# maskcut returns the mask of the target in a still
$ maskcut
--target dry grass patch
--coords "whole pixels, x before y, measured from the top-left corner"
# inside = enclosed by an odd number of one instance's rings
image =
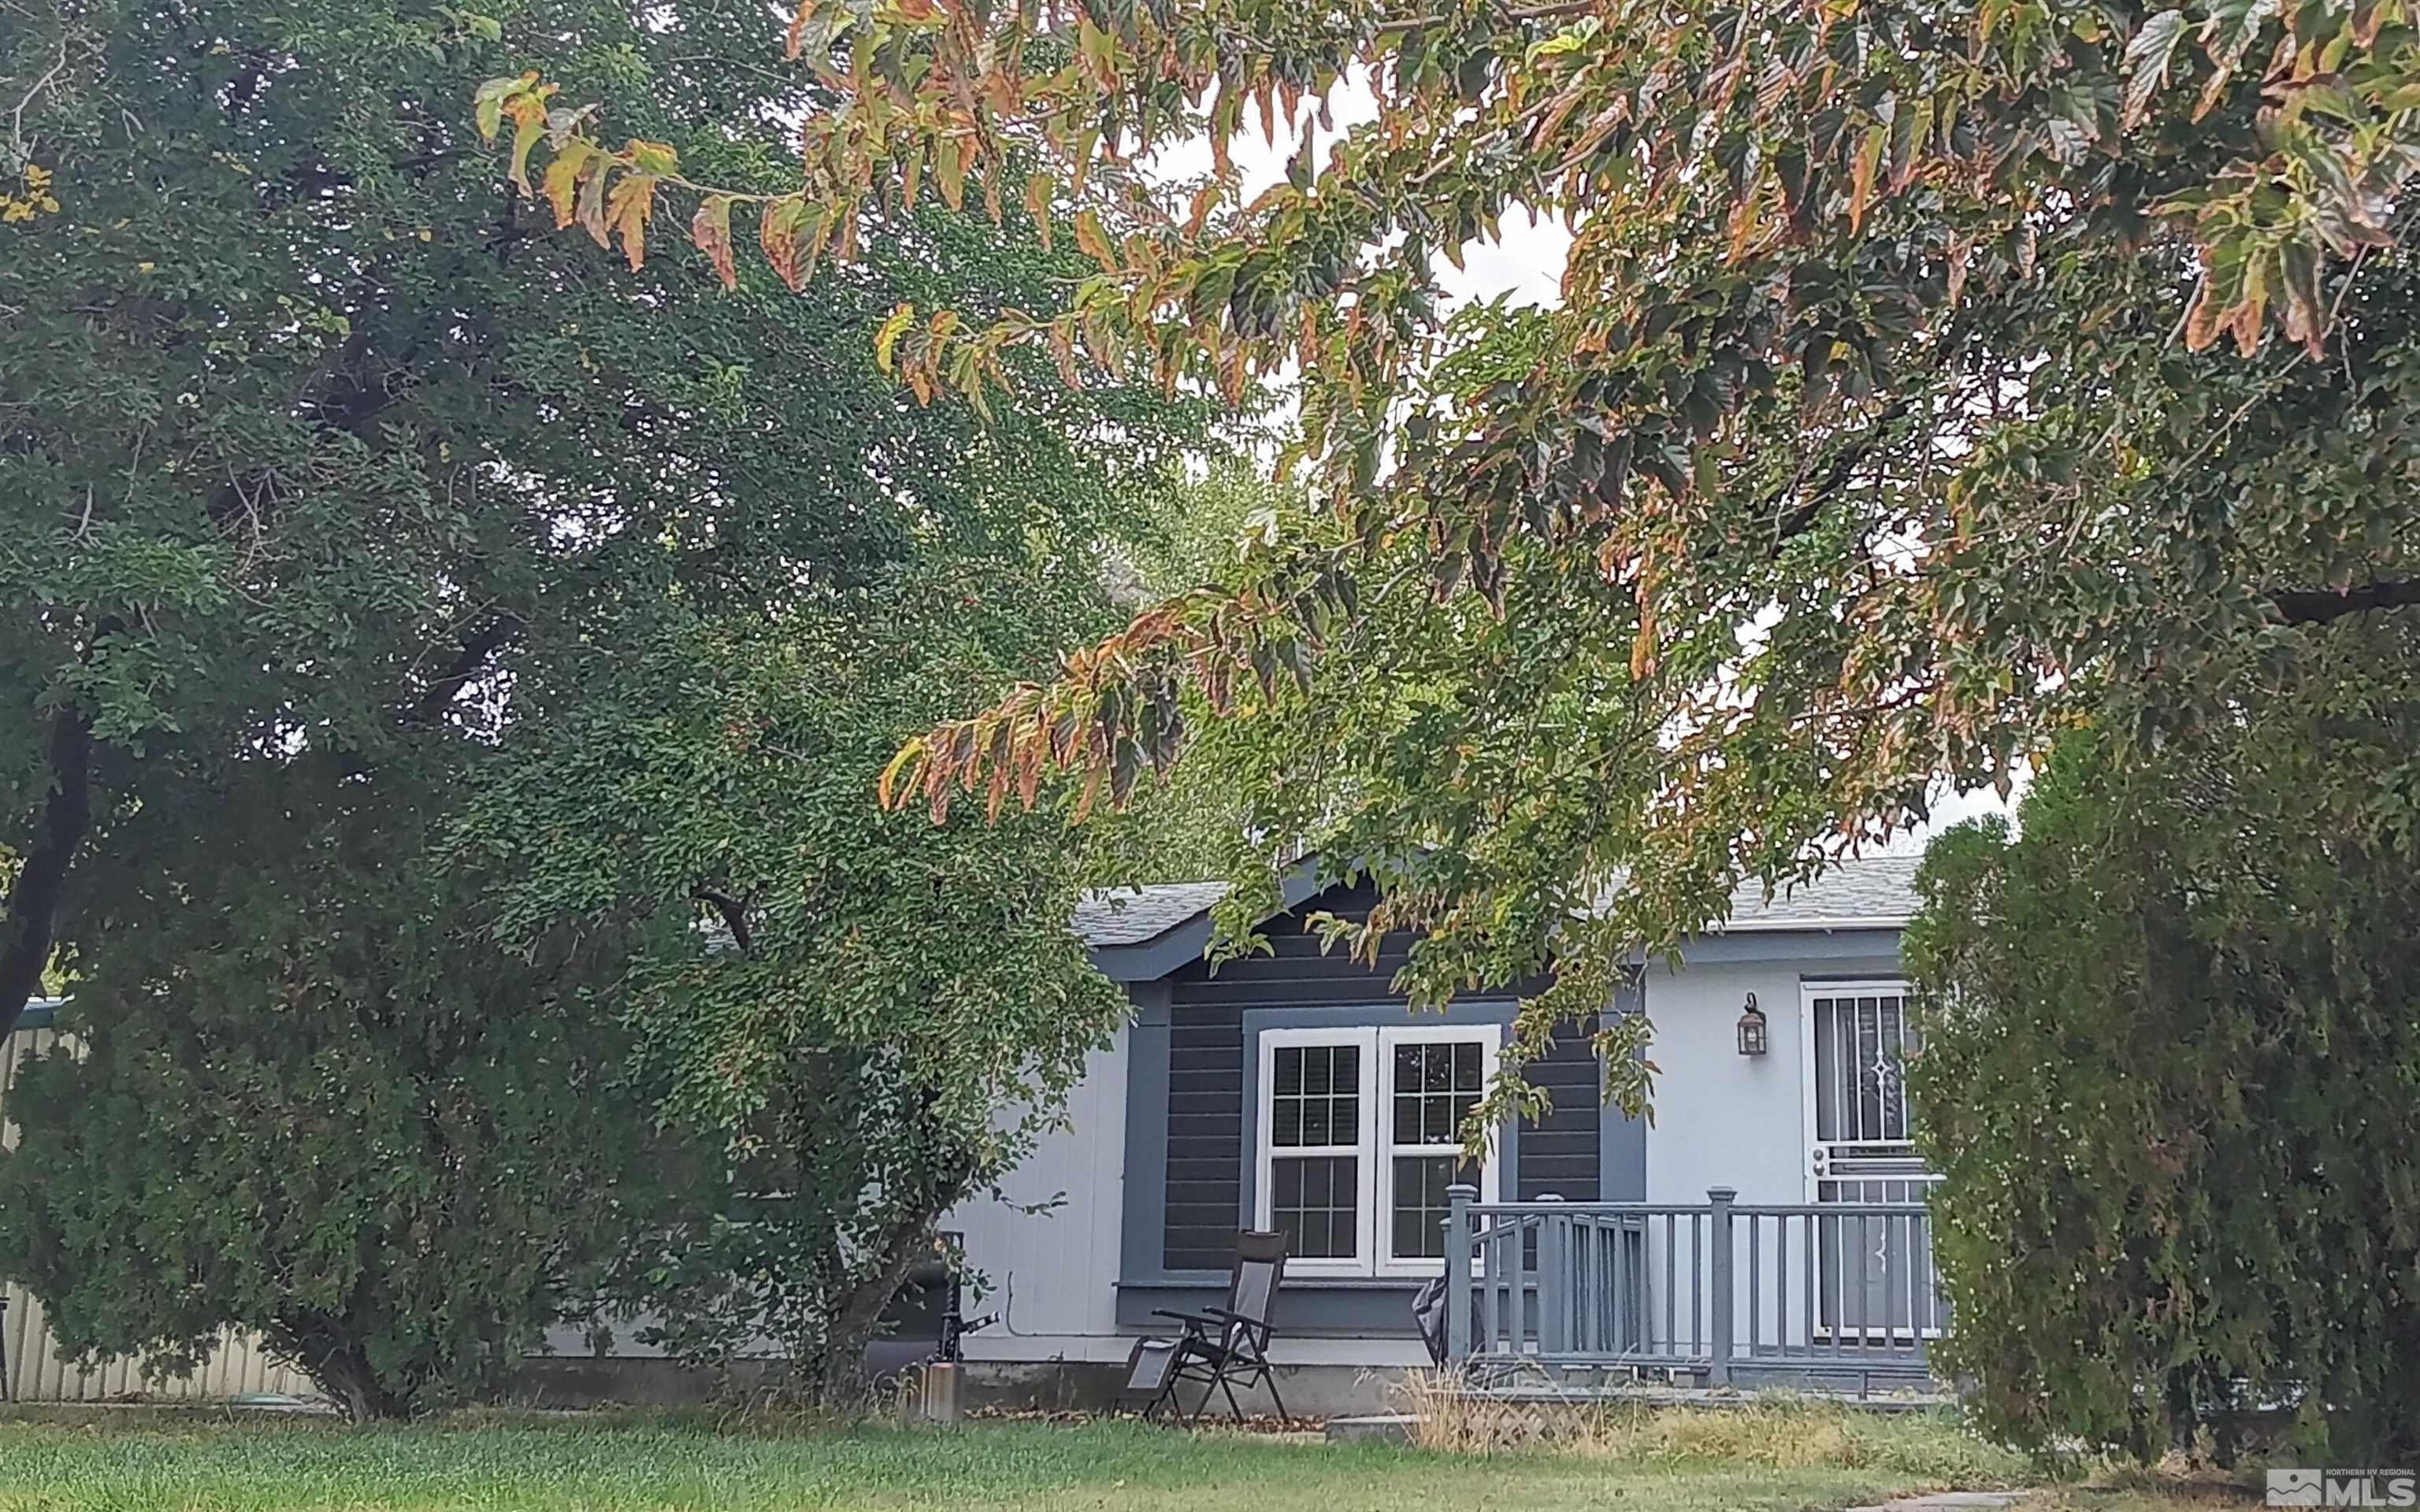
[[[1683,1467],[1719,1465],[1746,1469],[1871,1471],[1970,1490],[2024,1485],[2038,1477],[2027,1460],[1981,1440],[1947,1411],[1883,1412],[1775,1394],[1721,1405],[1668,1407],[1618,1403],[1515,1403],[1461,1396],[1445,1375],[1423,1374],[1405,1382],[1400,1407],[1418,1419],[1412,1441],[1420,1448],[1466,1457],[1544,1451],[1621,1465]]]
[[[2265,1498],[2257,1471],[2231,1474],[2175,1461],[2149,1469],[2105,1469],[2081,1483],[2060,1489],[2041,1503],[2037,1512],[2212,1512],[2262,1505]]]

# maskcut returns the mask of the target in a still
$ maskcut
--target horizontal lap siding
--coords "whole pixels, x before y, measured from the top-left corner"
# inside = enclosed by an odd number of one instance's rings
[[[1242,1139],[1240,1009],[1233,1005],[1210,1006],[1190,999],[1187,989],[1201,969],[1189,966],[1174,986],[1171,1006],[1169,1138],[1164,1224],[1165,1265],[1171,1269],[1220,1269],[1231,1265],[1240,1194],[1239,1152]]]
[[[1386,1005],[1408,1014],[1408,999],[1388,985],[1407,958],[1407,940],[1383,950],[1374,966],[1357,962],[1342,949],[1323,953],[1317,936],[1280,918],[1263,927],[1272,952],[1233,959],[1213,972],[1205,962],[1187,966],[1171,980],[1169,1131],[1163,1259],[1168,1270],[1229,1270],[1242,1207],[1246,1126],[1242,1015],[1247,1009]],[[1523,1128],[1516,1181],[1521,1196],[1550,1190],[1573,1200],[1594,1200],[1598,1189],[1598,1079],[1589,1034],[1566,1032],[1531,1075],[1553,1095],[1554,1107],[1542,1125]],[[1375,893],[1365,887],[1333,890],[1308,905],[1349,918],[1366,917]]]
[[[1526,1201],[1551,1195],[1571,1201],[1596,1201],[1600,1196],[1602,1082],[1592,1042],[1597,1024],[1593,1018],[1559,1029],[1548,1053],[1528,1068],[1528,1080],[1548,1095],[1551,1106],[1541,1119],[1522,1125],[1513,1197]]]

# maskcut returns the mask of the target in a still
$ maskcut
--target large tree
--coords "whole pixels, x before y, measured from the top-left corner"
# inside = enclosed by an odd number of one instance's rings
[[[231,1326],[256,1335],[355,1420],[393,1416],[470,1398],[502,1384],[554,1326],[588,1319],[605,1304],[636,1234],[686,1210],[695,1173],[715,1168],[672,1138],[649,1139],[651,1108],[626,1075],[630,1038],[596,1007],[633,944],[623,933],[556,927],[524,952],[499,949],[480,927],[486,879],[428,842],[445,818],[442,794],[397,795],[392,781],[263,766],[230,777],[207,832],[188,831],[174,809],[155,829],[138,813],[116,826],[120,846],[140,835],[140,865],[107,866],[103,895],[89,906],[109,945],[91,953],[66,1015],[74,1048],[28,1062],[9,1101],[22,1139],[0,1158],[0,1266],[40,1296],[54,1339],[68,1356],[137,1355],[162,1375],[205,1361]]]
[[[2420,43],[2396,0],[2149,7],[2093,0],[1471,4],[808,4],[789,44],[831,93],[805,122],[802,173],[755,203],[761,247],[789,271],[878,246],[926,184],[1071,233],[1098,267],[1057,305],[985,317],[920,305],[879,332],[917,395],[997,393],[1001,355],[1047,349],[1072,379],[1131,372],[1231,393],[1291,371],[1302,383],[1298,433],[1284,457],[1333,513],[1296,520],[1221,584],[1159,607],[1040,685],[908,748],[892,796],[933,805],[1063,767],[1122,796],[1211,716],[1266,731],[1247,791],[1389,874],[1398,902],[1373,925],[1420,931],[1415,985],[1435,995],[1552,957],[1592,995],[1629,945],[1665,943],[1718,913],[1741,872],[1782,882],[1917,816],[1938,780],[1991,781],[2079,718],[2188,729],[2249,686],[2297,675],[2358,617],[2420,601],[2404,475],[2413,400],[2401,189],[2420,155]],[[485,106],[582,207],[696,206],[714,255],[745,192],[644,149],[616,148],[538,75],[491,85]],[[1524,214],[1570,229],[1560,303],[1525,316],[1450,316],[1439,270]],[[1196,191],[1101,169],[1198,131],[1214,144],[1214,176]],[[1295,147],[1283,180],[1248,198],[1228,147],[1251,122]],[[1338,90],[1369,96],[1369,119],[1321,130]],[[2355,814],[2388,797],[2349,783]]]
[[[1070,928],[1082,855],[1056,815],[945,830],[872,804],[873,780],[901,735],[1001,670],[976,614],[953,626],[903,604],[895,621],[798,609],[758,625],[721,623],[613,649],[614,693],[530,733],[510,776],[482,795],[464,830],[522,878],[503,892],[510,927],[538,944],[562,921],[600,921],[690,889],[708,905],[713,927],[636,956],[618,982],[616,1006],[631,1041],[630,1076],[674,1127],[703,1140],[721,1157],[721,1192],[649,1239],[622,1297],[654,1316],[652,1338],[684,1360],[719,1367],[771,1353],[774,1371],[754,1383],[811,1401],[845,1404],[859,1396],[864,1348],[909,1269],[933,1257],[939,1215],[1000,1180],[1063,1113],[1064,1096],[1125,1015],[1124,995],[1093,970]]]
[[[370,768],[437,748],[471,763],[511,725],[578,694],[540,674],[552,650],[586,647],[602,620],[673,599],[702,616],[891,587],[935,560],[996,585],[1041,569],[1080,579],[1099,540],[1129,529],[1168,452],[1170,407],[1125,389],[1035,396],[993,420],[905,405],[876,370],[867,337],[898,302],[1044,303],[1073,255],[941,212],[899,224],[881,260],[827,283],[816,301],[788,301],[761,271],[727,299],[704,269],[671,265],[618,275],[545,230],[456,107],[465,86],[513,55],[500,37],[539,34],[575,88],[610,106],[617,123],[741,183],[782,175],[783,121],[816,103],[812,79],[762,66],[780,31],[749,5],[687,7],[676,23],[628,5],[444,7],[128,3],[12,16],[0,71],[23,82],[0,164],[46,182],[45,205],[0,223],[0,590],[22,609],[0,632],[0,690],[19,713],[0,747],[0,843],[11,859],[0,970],[0,1029],[11,1022],[52,952],[93,949],[74,929],[76,857],[104,852],[118,815],[177,804],[226,765],[302,757]]]
[[[91,1064],[52,1069],[8,1179],[23,1190],[81,1184],[9,1259],[63,1302],[76,1345],[111,1350],[196,1340],[212,1316],[293,1340],[350,1327],[374,1380],[349,1395],[372,1412],[477,1381],[582,1281],[543,1241],[554,1191],[438,1245],[395,1236],[434,1210],[372,1202],[386,1177],[441,1207],[492,1189],[444,1176],[491,1140],[527,1140],[580,1088],[597,1175],[651,1121],[604,1117],[621,1093],[753,1172],[828,1154],[890,1158],[920,1126],[947,1135],[912,1184],[894,1163],[871,1177],[900,1202],[879,1235],[849,1234],[844,1334],[861,1331],[916,1225],[1005,1163],[1115,1013],[1070,935],[1073,858],[1051,826],[884,853],[865,804],[885,754],[910,731],[1047,664],[1047,648],[1107,629],[1106,544],[1144,532],[1199,415],[1140,386],[1051,387],[988,414],[917,408],[881,373],[869,337],[899,303],[1045,304],[1078,255],[933,205],[805,302],[756,268],[727,296],[706,268],[665,262],[630,274],[554,236],[455,105],[534,37],[620,126],[737,183],[779,181],[793,120],[822,102],[812,78],[764,65],[781,27],[752,5],[347,5],[126,2],[61,8],[3,28],[14,191],[0,231],[0,585],[23,609],[0,633],[0,692],[21,714],[0,744],[0,841],[10,857],[0,1031],[51,958],[90,987],[68,1011]],[[185,1242],[241,1223],[285,1131],[328,1123],[344,1172],[216,1273]],[[499,1267],[470,1316],[400,1338],[388,1312],[478,1253]],[[838,1060],[886,1054],[908,1064],[910,1103],[813,1103],[813,1076]],[[79,1274],[194,1278],[165,1303],[113,1312]],[[974,918],[936,880],[993,889]],[[368,1083],[350,1100],[317,1079],[332,1065]],[[276,1043],[275,1004],[311,1021]]]

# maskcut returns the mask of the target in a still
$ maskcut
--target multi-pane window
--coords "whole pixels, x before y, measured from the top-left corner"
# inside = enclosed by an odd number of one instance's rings
[[[1462,1127],[1493,1074],[1501,1032],[1497,1026],[1419,1025],[1380,1028],[1271,1029],[1260,1035],[1258,1220],[1287,1235],[1291,1270],[1305,1274],[1420,1274],[1441,1269],[1448,1185],[1461,1180],[1479,1186],[1485,1200],[1495,1196],[1495,1159],[1475,1168],[1461,1156]]]
[[[1273,1084],[1273,1142],[1280,1147],[1356,1146],[1358,1142],[1361,1046],[1354,1044],[1282,1045],[1276,1051]]]
[[[1269,1217],[1287,1237],[1289,1257],[1295,1259],[1357,1260],[1361,1255],[1359,1213],[1363,1154],[1361,1137],[1365,1046],[1353,1042],[1302,1042],[1273,1045],[1269,1067]]]

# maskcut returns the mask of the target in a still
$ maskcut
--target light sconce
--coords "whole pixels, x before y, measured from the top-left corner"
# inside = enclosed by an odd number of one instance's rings
[[[1737,1048],[1740,1055],[1745,1057],[1762,1057],[1768,1053],[1768,1029],[1766,1016],[1759,1007],[1756,995],[1752,992],[1746,995],[1744,1010],[1737,1023]]]

